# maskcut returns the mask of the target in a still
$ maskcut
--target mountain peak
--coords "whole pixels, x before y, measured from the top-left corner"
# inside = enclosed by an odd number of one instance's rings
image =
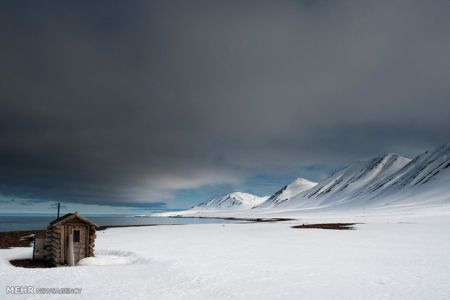
[[[403,157],[395,153],[386,153],[382,155],[381,154],[380,158],[385,159],[392,159],[403,158]]]
[[[316,184],[316,182],[311,181],[307,179],[299,177],[300,178],[297,178],[289,184],[287,185],[296,184],[312,183],[314,183]]]
[[[255,196],[255,195],[248,193],[237,191],[235,192],[234,192],[227,194],[227,196],[232,197],[243,198],[251,196]]]
[[[272,207],[279,204],[279,203],[287,201],[292,198],[314,187],[317,183],[304,178],[298,178],[293,181],[285,186],[274,194],[268,199],[264,202],[256,207],[254,208],[265,208]]]
[[[249,193],[241,192],[233,192],[220,196],[214,197],[205,202],[193,207],[192,209],[197,210],[203,210],[226,209],[238,209],[251,208],[264,202],[268,197],[260,197]]]
[[[342,208],[365,207],[375,207],[392,203],[404,201],[408,203],[421,203],[425,201],[438,203],[450,201],[450,187],[448,183],[450,179],[450,142],[437,148],[426,151],[412,160],[395,153],[386,153],[370,159],[355,162],[339,170],[320,182],[316,183],[304,178],[297,178],[279,190],[270,197],[265,198],[242,192],[235,192],[220,197],[216,197],[193,208],[199,210],[203,209],[268,208],[278,207],[289,208],[305,208],[338,207]]]

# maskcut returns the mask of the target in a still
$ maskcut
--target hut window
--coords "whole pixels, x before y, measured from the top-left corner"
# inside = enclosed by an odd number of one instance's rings
[[[74,230],[73,235],[73,242],[80,242],[80,230]]]

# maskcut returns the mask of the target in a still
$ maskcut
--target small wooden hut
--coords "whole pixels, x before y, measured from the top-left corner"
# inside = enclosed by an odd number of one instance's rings
[[[55,265],[75,265],[80,260],[86,257],[94,256],[94,249],[96,234],[96,224],[76,212],[74,213],[69,213],[49,223],[45,234],[35,236],[33,255],[33,259],[39,259],[51,261]]]

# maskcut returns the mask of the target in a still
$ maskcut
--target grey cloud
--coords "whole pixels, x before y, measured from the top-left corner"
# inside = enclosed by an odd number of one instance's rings
[[[408,155],[447,141],[450,134],[450,68],[449,1],[188,1],[137,1],[132,3],[109,1],[44,2],[4,1],[0,10],[1,37],[0,84],[0,193],[40,199],[62,198],[87,203],[131,203],[162,200],[173,197],[174,191],[224,183],[237,184],[254,174],[298,169],[305,165],[348,161],[379,153],[396,151]]]

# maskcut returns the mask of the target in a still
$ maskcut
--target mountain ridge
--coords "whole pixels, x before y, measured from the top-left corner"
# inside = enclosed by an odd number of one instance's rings
[[[251,208],[264,202],[268,197],[260,197],[249,193],[241,192],[234,192],[220,196],[213,197],[208,200],[197,205],[191,208],[193,210],[205,210],[224,209],[238,209]]]
[[[403,205],[450,204],[450,142],[439,147],[426,151],[412,159],[393,153],[384,154],[371,159],[357,161],[335,172],[317,183],[304,178],[298,178],[283,187],[269,197],[261,197],[246,193],[236,192],[213,198],[191,208],[192,211],[217,210],[252,209],[256,212],[260,209],[272,210],[307,209],[325,209],[381,208],[391,205]]]
[[[286,185],[271,196],[265,201],[259,205],[253,208],[269,208],[277,205],[283,202],[288,200],[293,197],[312,188],[317,185],[317,183],[304,178],[298,178]]]

